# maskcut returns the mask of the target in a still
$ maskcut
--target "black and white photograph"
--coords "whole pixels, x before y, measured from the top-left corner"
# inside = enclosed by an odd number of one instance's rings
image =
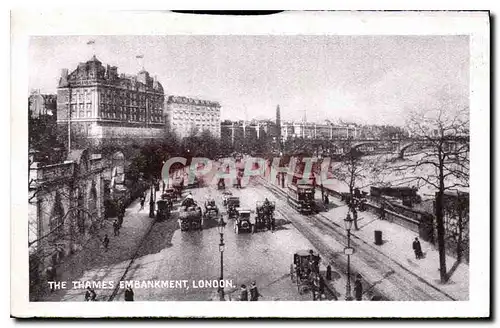
[[[44,26],[45,17],[33,12],[13,16],[13,61],[23,78],[14,88],[17,133],[27,143],[12,151],[22,181],[13,190],[13,298],[19,290],[18,316],[157,316],[191,317],[344,317],[363,316],[467,317],[468,311],[479,314],[489,313],[489,17],[487,12],[285,12],[253,18],[159,14],[110,13],[109,26],[97,33],[95,28],[86,29],[82,19],[67,20],[40,31],[27,26]],[[86,15],[99,23],[107,14]],[[252,30],[244,19],[255,19]]]

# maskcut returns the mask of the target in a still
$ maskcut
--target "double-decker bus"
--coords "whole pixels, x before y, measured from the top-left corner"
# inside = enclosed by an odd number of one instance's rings
[[[293,207],[299,212],[303,214],[310,214],[316,211],[314,198],[315,192],[315,187],[311,184],[293,184],[288,186],[287,193],[287,200],[289,204]]]

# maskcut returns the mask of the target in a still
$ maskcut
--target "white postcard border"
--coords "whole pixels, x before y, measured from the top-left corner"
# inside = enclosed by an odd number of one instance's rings
[[[27,120],[26,101],[28,94],[28,44],[30,35],[129,35],[197,34],[214,35],[239,34],[278,34],[391,35],[396,33],[400,35],[470,35],[471,91],[470,95],[471,131],[471,185],[470,204],[471,217],[470,276],[470,300],[466,302],[418,302],[417,306],[412,302],[279,302],[257,302],[247,303],[243,306],[237,302],[156,302],[62,303],[28,302],[27,201],[27,189],[24,183],[12,183],[11,240],[11,314],[19,317],[42,316],[75,317],[143,316],[180,317],[461,317],[488,316],[490,309],[489,299],[490,287],[490,210],[489,195],[490,185],[489,150],[490,98],[489,73],[490,69],[489,48],[489,18],[486,12],[287,12],[272,16],[256,17],[231,17],[191,16],[161,12],[65,12],[47,11],[43,15],[27,11],[14,11],[12,15],[12,69],[11,73],[12,181],[27,181]]]

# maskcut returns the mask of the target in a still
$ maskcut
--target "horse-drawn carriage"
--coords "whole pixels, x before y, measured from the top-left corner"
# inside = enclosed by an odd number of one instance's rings
[[[214,199],[210,199],[205,202],[205,209],[204,216],[207,217],[215,218],[218,216],[219,212],[219,210]]]
[[[173,180],[172,187],[173,191],[174,189],[174,194],[176,195],[176,199],[182,197],[182,192],[184,188],[184,179],[181,177],[177,177]]]
[[[224,190],[225,188],[225,182],[224,178],[220,178],[217,184],[218,191],[219,190]]]
[[[191,193],[182,201],[179,211],[179,226],[182,231],[202,229],[203,227],[203,219],[202,210],[200,206],[193,200]]]
[[[257,202],[256,207],[256,213],[257,213],[255,225],[255,230],[265,229],[266,228],[269,230],[274,230],[274,218],[275,202],[272,202],[267,200],[263,202]]]
[[[311,291],[315,293],[319,291],[321,276],[320,277],[319,267],[320,257],[318,253],[311,250],[300,250],[294,254],[293,263],[291,266],[291,278],[295,281],[297,285],[298,291],[301,294]]]
[[[176,196],[171,192],[164,192],[161,196],[161,200],[165,201],[166,203],[166,205],[170,211],[173,209],[173,202],[176,198]]]
[[[181,231],[194,230],[199,230],[203,229],[203,220],[201,207],[194,205],[186,208],[182,208],[179,212],[179,226]]]
[[[172,206],[170,201],[166,199],[161,199],[157,201],[156,221],[161,221],[170,218]]]
[[[237,210],[237,214],[234,226],[234,232],[238,234],[243,231],[250,232],[252,231],[252,227],[251,216],[252,215],[251,210],[247,209],[239,209],[241,210]]]
[[[172,201],[176,201],[178,197],[178,191],[177,191],[173,188],[168,188],[167,190],[166,188],[161,197],[163,199],[169,199]]]
[[[238,209],[240,206],[240,201],[239,197],[229,197],[226,202],[227,206],[228,214],[229,218],[234,218],[238,216]]]
[[[223,195],[223,206],[227,207],[227,202],[228,198],[232,196],[232,192],[227,190],[222,193]]]
[[[182,201],[181,203],[181,207],[184,207],[182,208],[187,209],[189,207],[197,205],[193,198],[193,197],[190,192]]]

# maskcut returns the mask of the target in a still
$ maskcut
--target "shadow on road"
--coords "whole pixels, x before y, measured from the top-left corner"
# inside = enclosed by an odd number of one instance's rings
[[[156,222],[153,227],[149,235],[144,240],[137,253],[137,257],[141,257],[150,254],[154,254],[172,246],[172,238],[176,230],[179,228],[177,219],[175,217],[161,222]]]
[[[460,261],[456,261],[446,275],[446,280],[449,281],[449,280],[452,276],[456,270],[459,266],[460,265]]]

